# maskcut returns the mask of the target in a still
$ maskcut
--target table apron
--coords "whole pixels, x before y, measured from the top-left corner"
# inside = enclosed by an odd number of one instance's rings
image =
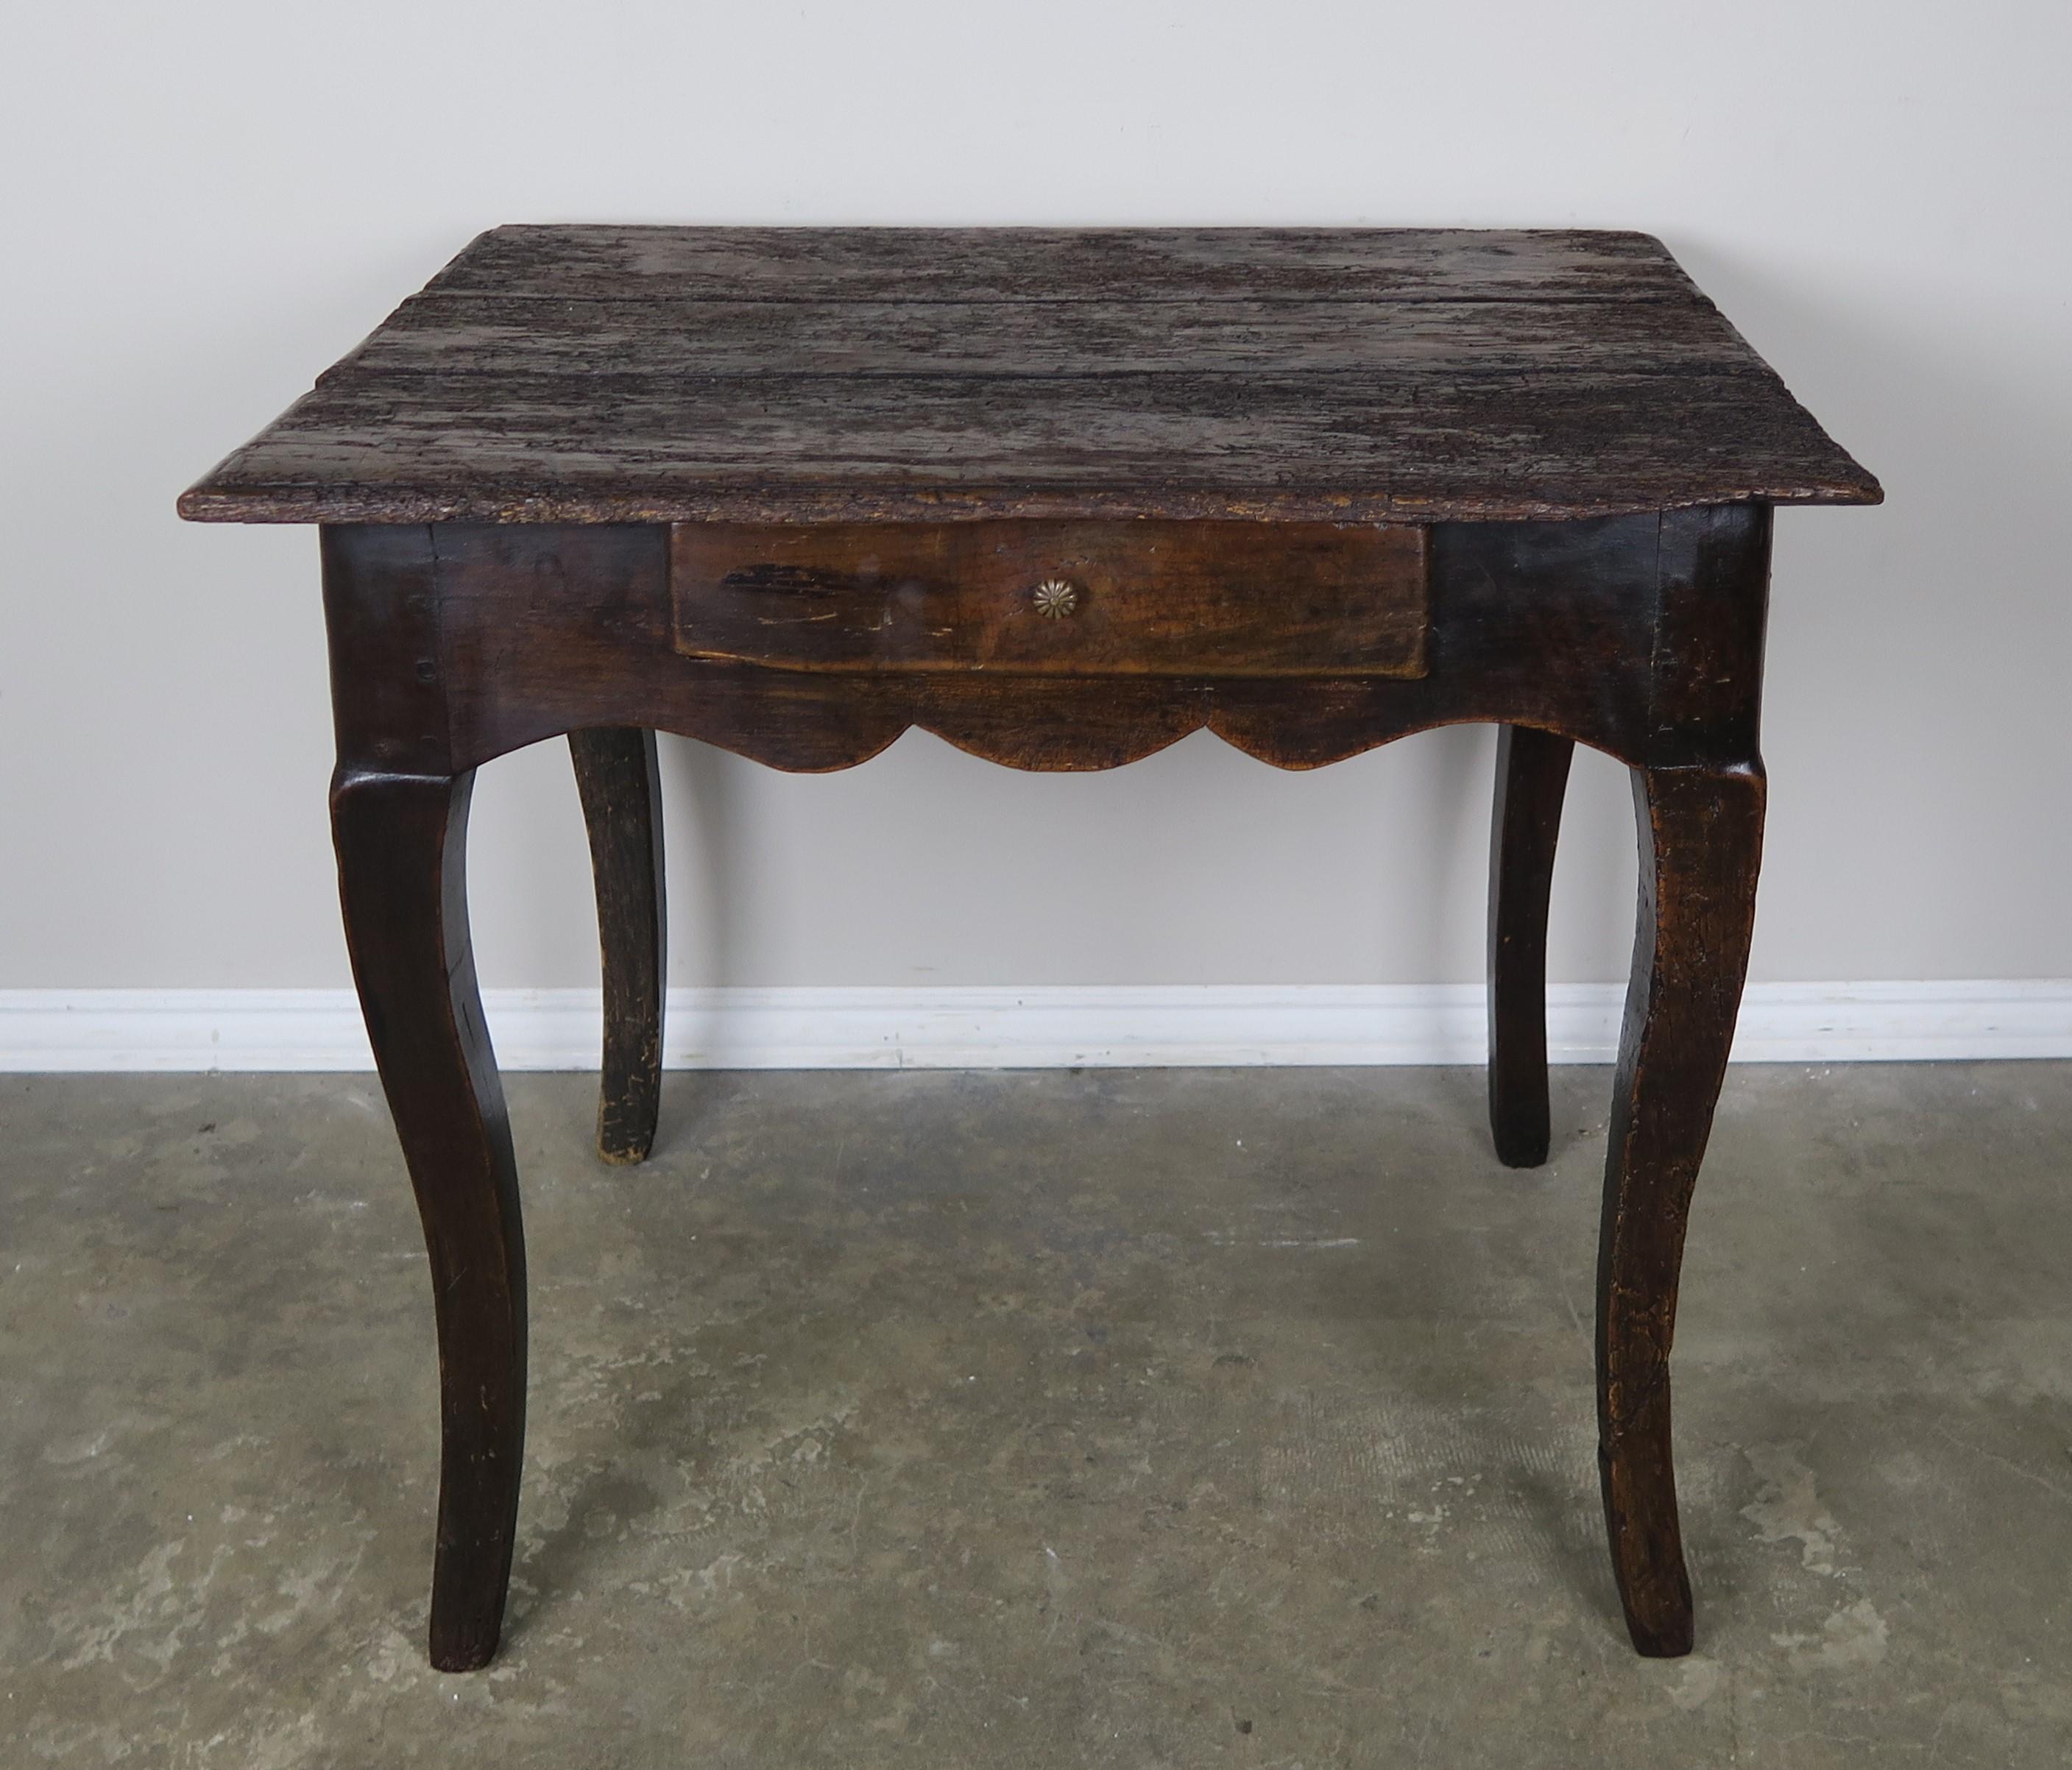
[[[1309,674],[1242,676],[991,674],[982,669],[817,672],[685,657],[676,642],[667,525],[540,524],[331,525],[323,532],[325,579],[341,762],[347,766],[452,774],[568,730],[634,725],[688,735],[788,771],[822,771],[861,763],[915,725],[985,758],[1027,770],[1091,770],[1121,766],[1204,727],[1257,758],[1290,769],[1322,766],[1417,730],[1469,721],[1531,726],[1568,736],[1637,766],[1729,766],[1755,758],[1770,525],[1767,505],[1738,504],[1572,521],[1433,524],[1422,676]]]

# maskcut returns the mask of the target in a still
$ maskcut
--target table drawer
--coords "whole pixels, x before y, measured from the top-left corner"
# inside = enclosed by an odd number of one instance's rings
[[[1426,530],[1419,526],[1113,520],[787,526],[687,523],[673,526],[670,547],[674,645],[685,655],[796,670],[837,671],[983,671],[1014,675],[1235,676],[1339,675],[1421,677],[1428,616]]]

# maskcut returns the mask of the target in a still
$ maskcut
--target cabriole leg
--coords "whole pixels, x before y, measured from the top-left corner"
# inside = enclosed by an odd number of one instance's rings
[[[594,875],[603,976],[604,1026],[598,1127],[598,1148],[604,1160],[616,1163],[638,1163],[649,1154],[656,1131],[660,1089],[666,955],[663,833],[656,737],[650,730],[613,728],[571,732],[568,739],[587,825]]]
[[[524,1257],[514,1156],[498,1073],[482,1014],[469,938],[463,852],[472,774],[433,776],[340,769],[331,798],[347,943],[371,1041],[416,1195],[429,1252],[437,1322],[442,1395],[442,1468],[430,1630],[430,1661],[440,1670],[470,1670],[489,1661],[499,1639],[514,1542],[524,1424],[526,1330]]]
[[[1492,828],[1488,939],[1489,1111],[1497,1155],[1509,1167],[1533,1167],[1547,1160],[1550,1142],[1545,988],[1546,938],[1550,889],[1561,811],[1573,746],[1572,741],[1537,729],[1506,725],[1499,732]]]
[[[1622,1037],[1610,1123],[1599,1258],[1597,1343],[1601,1483],[1615,1577],[1634,1645],[1644,1656],[1671,1657],[1689,1652],[1693,1639],[1692,1598],[1682,1552],[1672,1461],[1669,1368],[1681,1257],[1690,1201],[1725,1069],[1744,980],[1753,925],[1766,788],[1759,763],[1739,767],[1655,769],[1634,772],[1641,873],[1636,948]]]

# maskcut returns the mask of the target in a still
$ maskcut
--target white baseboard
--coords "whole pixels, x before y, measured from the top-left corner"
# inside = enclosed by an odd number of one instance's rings
[[[1101,1066],[1449,1064],[1480,1062],[1484,1056],[1483,991],[1472,984],[892,988],[705,988],[671,991],[664,1062],[676,1068],[1022,1068]],[[0,1071],[329,1071],[372,1067],[356,1003],[347,990],[0,991]],[[2072,980],[1753,984],[1745,994],[1733,1056],[1737,1062],[1804,1062],[2072,1057]],[[500,1062],[509,1070],[581,1070],[595,1066],[601,1022],[598,993],[578,990],[487,991],[485,1008]],[[1549,991],[1550,1052],[1558,1063],[1610,1061],[1623,991],[1608,985],[1558,986]]]

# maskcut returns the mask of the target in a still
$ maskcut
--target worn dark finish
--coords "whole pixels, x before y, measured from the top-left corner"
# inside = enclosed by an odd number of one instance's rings
[[[1292,768],[1321,766],[1418,729],[1476,720],[1529,723],[1585,739],[1628,762],[1644,758],[1651,740],[1655,661],[1632,635],[1655,622],[1662,522],[1655,515],[1569,523],[1442,525],[1431,531],[1427,673],[1423,678],[996,677],[982,671],[842,673],[761,669],[683,658],[674,647],[667,530],[654,527],[452,524],[436,529],[455,754],[478,762],[596,721],[607,704],[616,718],[701,739],[782,769],[819,772],[866,761],[915,725],[986,758],[1030,770],[1112,768],[1205,727],[1261,759]]]
[[[573,730],[568,737],[592,851],[602,966],[603,1029],[598,1133],[598,1152],[607,1161],[631,1164],[644,1160],[652,1147],[659,1114],[666,973],[666,919],[660,792],[655,734],[636,728]]]
[[[1758,374],[1745,345],[1701,298],[1600,300],[1581,314],[1574,298],[1398,300],[1378,315],[1376,297],[1342,300],[1182,298],[1103,301],[856,299],[722,301],[667,297],[564,301],[430,294],[409,299],[363,345],[319,379],[319,386],[371,372],[516,376],[705,375],[772,380],[792,375],[878,380],[914,376],[985,377],[1030,384],[1128,373],[1309,374],[1395,373],[1429,382],[1438,371],[1479,380],[1550,372],[1652,373],[1720,377]]]
[[[1547,919],[1558,830],[1573,745],[1572,740],[1530,727],[1505,725],[1499,733],[1492,828],[1488,940],[1489,1056],[1487,1079],[1492,1134],[1498,1158],[1510,1167],[1533,1167],[1547,1160],[1550,1142],[1545,985]]]
[[[1690,299],[1696,290],[1656,239],[1630,231],[1383,228],[787,228],[516,225],[486,232],[430,281],[427,293],[574,300],[664,297],[730,300],[1065,302],[1279,299]]]
[[[1490,1108],[1499,1156],[1526,1164],[1547,1155],[1544,922],[1560,800],[1572,744],[1592,745],[1634,770],[1643,852],[1638,943],[1608,1159],[1597,1304],[1604,1501],[1622,1602],[1642,1653],[1682,1653],[1693,1637],[1671,1458],[1667,1365],[1685,1219],[1731,1039],[1751,929],[1763,801],[1758,725],[1773,503],[1876,501],[1876,483],[1828,440],[1652,240],[1626,233],[812,232],[590,228],[500,229],[480,239],[282,421],[187,495],[190,516],[322,522],[339,747],[335,825],[355,972],[432,1249],[446,1413],[432,1652],[441,1666],[479,1665],[493,1649],[512,1545],[524,1387],[523,1259],[509,1142],[467,953],[461,851],[471,770],[528,743],[572,733],[597,863],[609,1024],[599,1140],[607,1156],[637,1156],[653,1136],[664,954],[653,730],[682,733],[789,770],[853,766],[915,725],[1010,766],[1059,770],[1117,766],[1202,728],[1279,766],[1315,767],[1427,727],[1474,720],[1504,726],[1492,860]]]
[[[261,521],[938,521],[960,518],[1232,518],[1357,522],[1586,515],[1737,501],[1866,502],[1876,483],[1827,437],[1655,241],[1641,234],[1366,230],[973,231],[507,228],[483,236],[285,417],[187,495],[184,513],[204,520]]]
[[[1420,676],[1428,614],[1426,529],[1416,526],[1137,522],[785,526],[685,524],[673,530],[670,558],[677,650],[693,658],[796,669],[863,671],[976,671],[994,675],[1217,676]]]
[[[1616,1577],[1632,1641],[1643,1655],[1673,1657],[1691,1650],[1694,1626],[1673,1474],[1668,1366],[1688,1211],[1731,1045],[1752,934],[1765,799],[1760,763],[1737,767],[1649,769],[1635,773],[1641,854],[1638,928],[1614,1086],[1599,1255],[1597,1337],[1601,1486]]]
[[[438,1339],[442,1404],[442,1468],[429,1648],[434,1666],[457,1671],[486,1665],[497,1644],[514,1542],[524,1426],[526,1339],[525,1264],[516,1164],[498,1071],[481,1010],[469,932],[463,857],[472,770],[450,767],[437,662],[437,599],[424,531],[329,530],[323,548],[339,752],[331,802],[347,946],[373,1050],[417,1197],[429,1253]]]

